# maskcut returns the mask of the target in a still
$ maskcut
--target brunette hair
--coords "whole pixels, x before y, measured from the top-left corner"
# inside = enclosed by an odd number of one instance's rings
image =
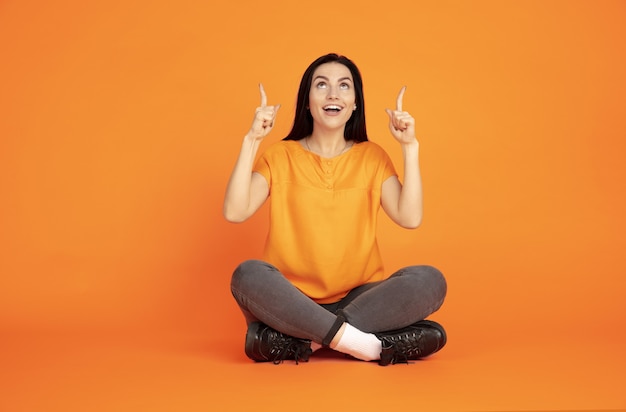
[[[346,124],[344,134],[344,139],[348,141],[352,140],[356,143],[368,140],[366,128],[363,91],[363,81],[359,70],[355,64],[348,58],[334,53],[330,53],[316,59],[315,61],[311,63],[304,73],[300,83],[293,126],[290,132],[283,140],[300,140],[312,134],[313,130],[313,119],[308,107],[309,97],[314,71],[321,65],[327,63],[338,63],[347,67],[351,72],[355,89],[355,97],[356,109]]]

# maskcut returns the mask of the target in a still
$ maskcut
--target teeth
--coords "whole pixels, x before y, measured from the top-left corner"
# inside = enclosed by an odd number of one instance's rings
[[[336,105],[329,105],[324,107],[324,110],[341,110],[341,107],[340,107]]]

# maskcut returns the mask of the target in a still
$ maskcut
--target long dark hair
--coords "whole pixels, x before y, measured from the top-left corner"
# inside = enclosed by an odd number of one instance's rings
[[[344,139],[348,141],[352,140],[357,143],[368,140],[366,128],[365,115],[365,107],[363,93],[363,83],[361,75],[356,65],[349,58],[334,53],[330,53],[316,59],[306,70],[301,80],[298,93],[295,116],[292,128],[289,134],[282,140],[299,140],[311,135],[313,131],[313,119],[311,113],[307,108],[308,104],[313,75],[316,69],[321,65],[327,63],[338,63],[342,64],[348,68],[352,75],[355,88],[355,102],[357,107],[346,124],[344,134]]]

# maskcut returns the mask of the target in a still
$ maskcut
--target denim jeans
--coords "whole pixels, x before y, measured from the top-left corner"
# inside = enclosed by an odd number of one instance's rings
[[[344,320],[362,331],[374,333],[395,330],[424,319],[441,307],[448,288],[445,279],[439,270],[430,266],[410,266],[399,270],[383,281],[365,284],[353,289],[340,301],[329,304],[318,304],[290,283],[278,269],[269,263],[258,260],[248,260],[239,265],[234,272],[231,281],[231,290],[248,323],[259,321],[287,335],[322,343],[331,331],[336,330],[338,320]]]

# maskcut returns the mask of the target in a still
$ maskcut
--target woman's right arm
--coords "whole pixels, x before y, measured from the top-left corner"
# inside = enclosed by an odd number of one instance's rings
[[[280,105],[272,106],[267,106],[267,98],[262,85],[260,85],[261,101],[261,106],[256,109],[254,118],[251,128],[244,138],[240,152],[227,186],[223,208],[224,217],[231,222],[243,222],[255,213],[266,200],[269,193],[269,186],[264,177],[258,173],[253,173],[252,170],[259,147],[263,139],[273,128],[275,118]]]

